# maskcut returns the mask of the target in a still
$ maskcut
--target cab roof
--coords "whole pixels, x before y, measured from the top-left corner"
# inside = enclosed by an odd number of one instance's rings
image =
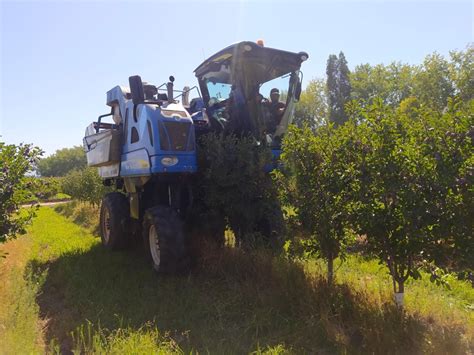
[[[216,53],[207,59],[195,69],[195,75],[200,79],[207,79],[213,81],[227,83],[231,83],[236,72],[252,79],[256,82],[263,83],[294,71],[299,70],[302,62],[308,59],[309,55],[305,52],[296,53],[262,46],[256,43],[249,41],[244,41],[229,46]]]

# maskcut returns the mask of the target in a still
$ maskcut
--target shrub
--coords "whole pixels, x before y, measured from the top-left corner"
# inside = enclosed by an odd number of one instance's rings
[[[333,262],[335,258],[344,255],[344,246],[348,241],[349,213],[348,208],[351,197],[354,174],[353,154],[355,153],[352,147],[355,141],[353,125],[348,124],[336,130],[332,125],[319,126],[314,135],[309,127],[302,129],[293,127],[284,139],[282,159],[283,164],[290,173],[274,172],[282,188],[284,202],[296,207],[297,220],[308,238],[303,239],[304,248],[307,253],[320,255],[328,263],[328,282],[332,284],[333,276]]]
[[[29,189],[32,193],[32,197],[30,201],[45,201],[53,199],[60,197],[68,197],[62,191],[62,178],[56,177],[27,177],[27,180],[30,187]]]
[[[24,228],[27,222],[33,217],[34,213],[32,209],[27,210],[19,215],[18,211],[21,204],[30,199],[32,194],[30,190],[31,184],[25,176],[33,167],[42,153],[40,149],[29,144],[11,145],[0,142],[0,160],[1,164],[0,169],[0,242],[5,242],[8,238],[15,237],[17,234],[26,232]]]
[[[270,149],[264,145],[260,145],[251,137],[238,137],[234,135],[221,135],[209,134],[202,137],[200,142],[199,159],[200,172],[196,190],[200,194],[195,198],[202,203],[201,209],[206,211],[218,211],[224,215],[235,235],[238,242],[248,246],[263,242],[265,244],[269,241],[275,248],[280,246],[283,227],[281,209],[278,202],[277,191],[268,172],[272,165],[272,158]]]
[[[102,197],[111,189],[104,186],[96,168],[86,168],[81,170],[74,170],[65,176],[62,181],[62,188],[63,192],[80,201],[87,202],[93,205],[97,206],[101,203]]]

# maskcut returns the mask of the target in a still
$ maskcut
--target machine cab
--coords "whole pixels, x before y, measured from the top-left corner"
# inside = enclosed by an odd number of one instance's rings
[[[216,130],[230,132],[240,135],[251,135],[260,141],[264,141],[272,147],[278,149],[282,138],[293,118],[294,104],[298,101],[301,91],[301,84],[302,74],[299,69],[303,61],[308,60],[308,54],[304,52],[295,53],[266,47],[261,44],[246,41],[232,45],[214,54],[195,69],[195,74],[198,80],[209,123]],[[270,91],[275,91],[279,90],[280,98],[270,97]],[[280,88],[271,88],[273,81],[280,82]]]

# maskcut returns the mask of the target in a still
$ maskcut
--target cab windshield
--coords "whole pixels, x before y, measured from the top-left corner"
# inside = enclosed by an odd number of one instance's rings
[[[220,83],[208,81],[207,83],[206,83],[209,94],[210,99],[213,99],[217,101],[217,102],[221,102],[228,99],[229,98],[232,86],[231,84],[224,83]]]

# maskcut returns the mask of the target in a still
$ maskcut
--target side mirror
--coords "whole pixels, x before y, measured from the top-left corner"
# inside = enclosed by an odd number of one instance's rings
[[[296,101],[299,101],[301,94],[302,90],[302,86],[301,81],[298,81],[297,85],[296,83],[295,93],[295,97]]]
[[[130,76],[129,79],[130,88],[133,104],[137,105],[144,102],[145,98],[144,94],[143,85],[141,78],[138,74],[134,76]]]

